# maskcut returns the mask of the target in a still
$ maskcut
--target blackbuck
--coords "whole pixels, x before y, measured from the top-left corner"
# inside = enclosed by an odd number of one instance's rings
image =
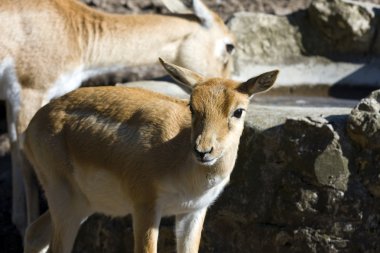
[[[254,94],[268,90],[274,84],[278,71],[267,72],[242,83],[222,78],[206,78],[199,74],[179,66],[161,61],[164,67],[172,77],[191,90],[190,100],[182,100],[139,88],[115,87],[101,87],[81,88],[51,102],[39,110],[26,130],[24,148],[29,159],[44,190],[50,209],[27,228],[26,252],[37,252],[48,240],[44,236],[51,233],[50,250],[55,253],[67,253],[71,252],[76,235],[82,221],[95,212],[113,216],[132,215],[135,253],[157,253],[158,230],[161,217],[175,215],[176,221],[177,253],[193,253],[198,252],[202,228],[207,209],[215,200],[228,182],[236,160],[239,141],[244,125],[244,120],[250,97]]]
[[[208,76],[229,76],[231,63],[230,54],[234,47],[234,38],[219,17],[211,11],[199,0],[192,0],[192,9],[188,10],[177,0],[163,0],[169,9],[176,13],[171,15],[120,15],[104,13],[90,8],[75,0],[0,0],[0,99],[7,100],[7,114],[8,130],[12,144],[13,184],[13,221],[22,233],[27,223],[23,182],[25,185],[29,223],[39,215],[36,185],[22,153],[22,134],[36,111],[53,98],[60,96],[79,87],[82,80],[107,71],[119,66],[134,66],[156,63],[159,56]]]

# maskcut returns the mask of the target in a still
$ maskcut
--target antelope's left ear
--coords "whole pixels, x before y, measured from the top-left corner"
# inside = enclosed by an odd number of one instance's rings
[[[273,71],[267,72],[255,77],[254,77],[239,85],[237,89],[238,91],[249,95],[249,97],[250,97],[255,94],[267,91],[273,86],[279,72],[279,70],[275,70]]]
[[[205,80],[205,78],[201,75],[195,72],[185,68],[164,61],[163,59],[159,58],[159,60],[162,65],[171,77],[173,78],[186,89],[187,92],[190,92],[196,84]]]

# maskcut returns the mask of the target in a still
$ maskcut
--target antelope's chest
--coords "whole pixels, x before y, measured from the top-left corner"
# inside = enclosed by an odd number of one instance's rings
[[[216,178],[209,179],[205,182],[198,182],[187,184],[174,184],[165,188],[165,191],[161,191],[159,199],[159,204],[161,207],[163,216],[177,215],[178,214],[186,213],[206,208],[212,204],[217,198],[220,194],[228,182],[230,178],[222,178],[224,179]]]

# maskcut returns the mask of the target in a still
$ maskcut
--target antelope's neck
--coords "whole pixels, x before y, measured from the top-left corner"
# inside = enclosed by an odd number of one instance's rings
[[[80,44],[83,49],[85,64],[90,67],[99,67],[109,65],[136,66],[156,63],[159,57],[174,62],[181,44],[186,37],[200,27],[197,21],[177,16],[151,15],[114,15],[97,13],[96,17],[88,16],[83,16],[81,21],[76,23],[81,25],[77,30],[81,39]]]

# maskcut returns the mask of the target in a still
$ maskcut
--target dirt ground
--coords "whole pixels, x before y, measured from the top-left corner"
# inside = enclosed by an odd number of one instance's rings
[[[11,163],[9,153],[6,153],[7,149],[7,144],[3,141],[1,135],[6,134],[5,119],[5,114],[4,103],[0,103],[0,253],[18,253],[22,252],[22,244],[21,239],[11,221],[11,172],[10,168]],[[284,15],[297,10],[306,8],[311,0],[221,0],[205,0],[206,4],[222,16],[225,21],[235,12],[242,11],[254,11],[263,12],[280,15]],[[126,13],[166,13],[167,11],[159,0],[81,0],[91,6],[111,12]],[[121,77],[117,81],[124,81],[141,79],[141,75],[137,71],[131,72],[131,76],[126,80]],[[380,3],[380,0],[373,0],[370,2]],[[101,81],[106,79],[99,79]]]

